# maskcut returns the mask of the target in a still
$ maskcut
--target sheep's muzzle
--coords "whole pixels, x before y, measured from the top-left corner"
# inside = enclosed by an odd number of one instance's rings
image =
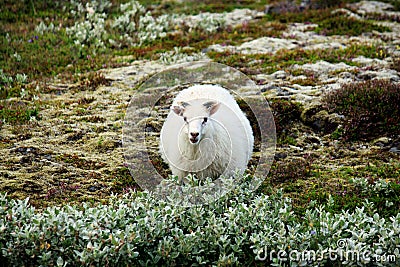
[[[198,142],[198,138],[196,137],[193,138],[193,137],[189,139],[192,144],[196,144]]]

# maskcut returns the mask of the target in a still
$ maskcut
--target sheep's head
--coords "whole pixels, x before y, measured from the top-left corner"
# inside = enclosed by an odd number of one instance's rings
[[[210,120],[210,116],[214,114],[220,108],[220,103],[215,101],[207,101],[196,100],[189,102],[181,102],[171,108],[177,115],[181,116],[185,124],[183,129],[188,137],[189,141],[194,145],[198,144],[207,133],[211,123]]]

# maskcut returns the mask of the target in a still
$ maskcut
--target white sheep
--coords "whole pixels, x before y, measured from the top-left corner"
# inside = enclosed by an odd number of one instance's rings
[[[174,176],[178,176],[180,181],[189,174],[194,174],[197,178],[202,179],[209,177],[215,179],[221,176],[230,176],[235,172],[244,173],[253,150],[254,140],[252,129],[248,120],[231,94],[225,89],[217,85],[195,85],[179,92],[174,100],[169,113],[160,133],[160,152],[163,158],[168,164]]]

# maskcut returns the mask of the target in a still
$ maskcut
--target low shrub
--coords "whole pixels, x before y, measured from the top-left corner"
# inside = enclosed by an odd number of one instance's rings
[[[87,74],[83,75],[78,78],[78,85],[73,89],[76,90],[82,91],[87,90],[92,91],[97,89],[99,86],[103,85],[108,86],[110,85],[110,81],[106,79],[104,75],[100,72],[90,72]]]
[[[289,143],[294,142],[296,132],[295,134],[292,130],[293,123],[300,121],[300,116],[303,108],[301,104],[299,103],[284,99],[275,99],[269,101],[270,106],[274,117],[276,127],[277,139],[278,143]]]
[[[378,31],[379,32],[386,32],[391,31],[390,28],[384,26],[376,25],[368,21],[359,20],[355,18],[349,17],[338,12],[332,14],[321,21],[317,22],[319,26],[315,30],[317,33],[325,35],[341,35],[358,36],[366,32]]]
[[[268,183],[275,185],[281,184],[285,182],[294,182],[299,179],[305,179],[310,176],[312,169],[312,159],[309,155],[305,155],[305,156],[297,158],[293,158],[280,160],[275,161],[270,170],[269,175],[269,179]]]
[[[344,84],[340,89],[330,92],[323,97],[322,101],[329,112],[335,112],[345,116],[344,131],[344,139],[361,140],[370,140],[377,137],[384,136],[393,137],[397,136],[400,131],[400,84],[384,80],[370,80],[361,82],[348,84]]]
[[[85,203],[80,207],[50,207],[42,211],[37,211],[29,205],[29,200],[18,200],[8,199],[6,195],[0,195],[0,246],[1,256],[12,266],[127,266],[216,265],[220,266],[235,265],[267,265],[279,266],[318,265],[341,266],[344,262],[348,265],[366,264],[399,266],[400,258],[398,245],[400,241],[400,215],[385,219],[380,217],[371,203],[367,201],[353,212],[346,211],[333,213],[327,211],[330,205],[335,205],[330,197],[326,206],[310,206],[301,217],[293,213],[291,199],[283,197],[282,190],[269,196],[256,194],[248,189],[246,181],[218,200],[208,205],[191,207],[173,206],[147,192],[132,192],[121,198],[113,198],[108,205],[100,205],[93,207]]]
[[[392,31],[387,27],[378,25],[366,20],[361,20],[351,17],[345,13],[338,11],[334,11],[334,6],[339,7],[339,2],[328,4],[328,0],[323,2],[327,5],[322,5],[322,1],[314,1],[311,5],[312,8],[300,12],[299,10],[283,9],[279,12],[270,14],[271,19],[280,21],[282,23],[291,23],[295,22],[306,23],[315,23],[319,26],[313,30],[319,34],[330,35],[343,35],[358,36],[366,32],[370,32],[374,31],[383,32]]]

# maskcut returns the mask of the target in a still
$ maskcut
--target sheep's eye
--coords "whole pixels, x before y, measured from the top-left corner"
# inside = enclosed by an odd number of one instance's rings
[[[187,122],[187,117],[183,117],[184,121]]]
[[[205,123],[209,120],[208,119],[207,117],[204,117],[203,123]]]

